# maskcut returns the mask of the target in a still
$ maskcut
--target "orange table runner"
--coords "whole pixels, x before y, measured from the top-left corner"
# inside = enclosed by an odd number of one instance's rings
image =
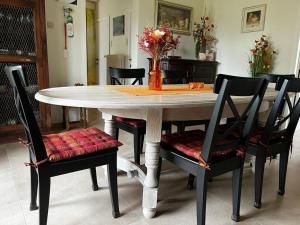
[[[214,89],[210,86],[206,86],[206,84],[203,88],[195,89],[190,90],[189,85],[184,85],[180,86],[176,85],[172,86],[173,85],[166,85],[168,86],[163,86],[162,91],[149,90],[148,87],[143,86],[131,87],[117,87],[113,88],[113,90],[125,93],[132,95],[139,96],[158,95],[166,95],[185,94],[189,94],[208,93],[212,93]]]

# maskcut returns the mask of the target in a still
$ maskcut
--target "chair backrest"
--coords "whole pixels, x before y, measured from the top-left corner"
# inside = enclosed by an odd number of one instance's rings
[[[138,83],[140,85],[144,84],[143,83],[143,79],[145,76],[145,69],[129,69],[117,68],[109,67],[109,70],[111,78],[111,84],[114,85],[122,85],[120,79],[134,79],[134,80],[131,85],[134,85]]]
[[[254,78],[248,78],[225,75],[219,75],[216,84],[215,91],[218,95],[217,99],[209,124],[202,149],[203,149],[202,156],[206,162],[210,162],[211,154],[214,151],[221,151],[230,148],[234,148],[236,149],[240,147],[245,149],[248,143],[250,134],[253,128],[253,125],[255,120],[264,95],[267,88],[268,82],[266,79]],[[225,129],[220,129],[220,121],[225,110],[225,102],[233,114],[232,124]],[[238,97],[246,97],[248,100],[248,105],[242,113],[239,112],[232,97],[240,98]],[[236,138],[231,142],[227,144],[220,144],[219,140],[223,140],[232,135],[232,132],[238,130],[239,134],[239,138]],[[223,83],[220,86],[219,83]]]
[[[267,120],[262,134],[261,141],[266,144],[273,138],[283,138],[291,142],[300,116],[300,99],[296,102],[292,103],[290,96],[296,97],[295,93],[300,93],[300,78],[290,78],[286,79],[281,77],[277,85],[276,89],[278,93],[277,97],[273,105]],[[281,109],[285,104],[288,108],[288,112],[286,116],[284,110]]]
[[[21,66],[14,66],[10,67],[6,66],[5,71],[9,81],[13,89],[16,108],[19,115],[21,121],[24,127],[26,136],[27,136],[28,145],[30,152],[30,158],[33,163],[39,162],[46,159],[47,157],[42,137],[30,103],[26,92],[24,87],[28,85],[28,83],[26,80],[26,74],[24,70],[23,70]],[[47,166],[47,163],[44,163],[43,166]]]
[[[271,83],[275,83],[278,84],[279,80],[286,79],[295,78],[295,75],[293,74],[276,74],[262,73],[258,73],[257,72],[256,77],[260,78],[264,78],[268,80],[270,84]]]
[[[163,70],[162,73],[163,80],[163,84],[187,84],[188,82],[188,73],[186,71],[172,70]]]
[[[295,78],[295,75],[293,74],[276,74],[262,73],[258,73],[256,76],[260,78],[268,79],[269,83],[277,84],[275,86],[275,90],[280,90],[282,84],[285,79],[288,79]],[[285,103],[283,100],[282,102],[278,109],[278,114],[282,114],[284,109]]]

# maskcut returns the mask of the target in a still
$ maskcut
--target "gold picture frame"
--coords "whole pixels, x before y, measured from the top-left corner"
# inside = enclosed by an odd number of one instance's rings
[[[261,4],[263,5],[260,5],[249,7],[243,9],[242,27],[242,31],[243,33],[250,32],[262,31],[264,30],[266,11],[266,4]]]
[[[187,35],[191,35],[192,31],[192,14],[193,8],[187,6],[171,3],[170,2],[157,0],[156,3],[155,17],[156,19],[155,23],[157,29],[161,26],[166,26],[172,31],[175,33],[180,34]]]

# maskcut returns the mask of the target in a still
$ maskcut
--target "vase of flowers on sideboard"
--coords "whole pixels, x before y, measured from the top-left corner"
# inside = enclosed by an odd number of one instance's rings
[[[193,38],[194,38],[195,46],[195,57],[198,59],[202,60],[206,60],[207,54],[213,53],[215,56],[213,45],[216,40],[216,39],[211,33],[215,27],[213,23],[211,23],[208,16],[202,16],[199,23],[194,23]]]
[[[249,63],[250,69],[250,73],[252,77],[256,77],[256,74],[261,73],[268,73],[272,72],[274,64],[275,55],[277,54],[277,51],[273,48],[268,36],[263,34],[260,38],[255,40],[254,43],[254,47],[250,50]]]

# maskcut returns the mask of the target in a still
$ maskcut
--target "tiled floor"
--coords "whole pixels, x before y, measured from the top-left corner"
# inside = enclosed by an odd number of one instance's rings
[[[118,178],[119,186],[119,199],[122,216],[114,220],[111,215],[111,205],[106,182],[102,170],[98,168],[98,181],[102,189],[96,192],[92,192],[89,171],[84,171],[53,178],[52,181],[48,225],[150,225],[191,225],[196,224],[195,191],[186,191],[187,174],[168,164],[164,163],[159,194],[158,212],[156,217],[150,220],[145,219],[142,214],[141,201],[142,187],[136,180],[127,178],[125,174],[120,174]],[[264,183],[263,202],[263,208],[259,210],[253,207],[253,175],[250,168],[245,168],[242,195],[241,213],[242,219],[239,225],[298,225],[300,220],[300,131],[295,138],[293,153],[290,160],[288,171],[286,195],[282,198],[276,195],[277,188],[278,160],[273,160],[271,164],[267,163]],[[38,225],[38,211],[29,212],[29,170],[23,164],[27,160],[27,151],[18,143],[0,145],[0,225]],[[209,185],[207,211],[207,225],[228,225],[235,224],[231,219],[231,183],[230,174],[218,177]],[[132,137],[121,132],[121,140],[126,145],[121,147],[119,153],[125,155],[133,154],[129,147],[132,141]]]

